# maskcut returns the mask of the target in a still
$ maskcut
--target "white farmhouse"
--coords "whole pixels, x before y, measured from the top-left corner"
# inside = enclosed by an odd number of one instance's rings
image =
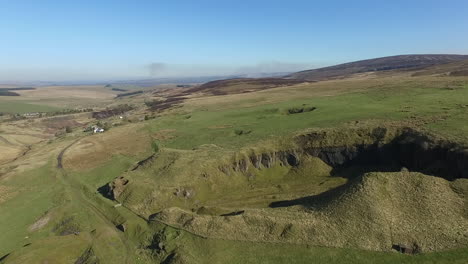
[[[99,133],[103,133],[105,130],[104,129],[97,126],[93,126],[92,129],[93,129],[93,133],[96,133],[94,134]]]

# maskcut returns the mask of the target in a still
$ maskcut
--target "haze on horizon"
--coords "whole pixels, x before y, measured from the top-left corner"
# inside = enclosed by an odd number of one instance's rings
[[[0,81],[51,81],[179,77],[291,72],[362,59],[402,54],[426,54],[433,53],[456,54],[468,54],[468,15],[468,2],[462,0],[442,1],[342,1],[323,1],[319,3],[305,0],[281,1],[150,1],[62,1],[2,0],[0,12],[0,75]]]

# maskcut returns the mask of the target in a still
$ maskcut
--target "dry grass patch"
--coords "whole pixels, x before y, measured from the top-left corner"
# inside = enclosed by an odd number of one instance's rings
[[[17,146],[5,145],[4,145],[0,143],[0,164],[4,164],[14,160],[17,157],[22,154],[22,148]]]
[[[64,160],[64,168],[81,169],[87,169],[94,168],[110,160],[113,155],[126,155],[133,156],[148,152],[150,150],[151,142],[151,137],[146,133],[138,131],[141,126],[127,126],[123,127],[114,128],[102,134],[89,136],[81,140],[74,145],[65,153]]]
[[[11,199],[18,194],[18,190],[14,190],[13,188],[3,185],[0,185],[0,204],[1,204]]]
[[[31,232],[33,232],[41,229],[46,226],[49,222],[51,218],[51,216],[47,211],[47,213],[40,217],[38,220],[28,227],[28,231]]]
[[[26,90],[17,92],[24,98],[35,98],[33,99],[42,98],[50,99],[53,98],[79,98],[102,99],[110,99],[114,98],[116,93],[111,91],[110,89],[105,89],[101,86],[53,86],[49,87],[42,87],[35,90]]]
[[[174,129],[163,129],[165,130],[161,130],[153,134],[152,137],[153,139],[161,141],[169,140],[175,138],[174,132],[175,134],[176,130]]]

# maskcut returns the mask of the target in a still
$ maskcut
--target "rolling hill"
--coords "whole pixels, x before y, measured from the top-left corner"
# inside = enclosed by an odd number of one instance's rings
[[[392,76],[403,73],[412,73],[412,76],[433,75],[437,75],[464,76],[468,75],[468,55],[455,55],[430,54],[426,55],[401,55],[371,59],[353,62],[317,69],[303,71],[284,76],[283,78],[236,78],[211,81],[187,90],[185,94],[200,93],[210,95],[221,95],[247,93],[286,86],[291,86],[309,82],[314,82],[335,79],[342,79],[354,76],[354,74],[376,72],[390,72]]]
[[[403,70],[413,70],[426,68],[431,66],[438,65],[466,60],[468,60],[468,55],[455,55],[433,54],[429,54],[425,55],[402,55],[378,58],[346,63],[328,67],[303,71],[286,76],[286,78],[292,79],[314,81],[339,78],[345,77],[353,74],[380,71],[394,70],[398,69]]]
[[[435,65],[416,72],[412,75],[415,76],[425,76],[429,75],[450,76],[457,77],[464,76],[468,76],[468,60],[462,60],[464,61],[459,61],[451,63],[443,64],[439,65]]]
[[[212,81],[193,88],[187,91],[189,93],[201,92],[206,94],[219,95],[235,94],[240,93],[245,93],[262,90],[274,88],[283,86],[287,86],[299,84],[304,82],[302,80],[298,80],[278,78],[235,78],[233,79],[229,79]]]

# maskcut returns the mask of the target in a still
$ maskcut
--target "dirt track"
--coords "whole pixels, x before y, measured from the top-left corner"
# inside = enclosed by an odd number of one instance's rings
[[[12,143],[5,138],[1,136],[0,137],[0,142],[2,142],[9,145],[14,145]]]
[[[57,168],[59,169],[63,169],[63,157],[66,151],[80,140],[81,139],[78,139],[67,146],[61,151],[57,157]]]

